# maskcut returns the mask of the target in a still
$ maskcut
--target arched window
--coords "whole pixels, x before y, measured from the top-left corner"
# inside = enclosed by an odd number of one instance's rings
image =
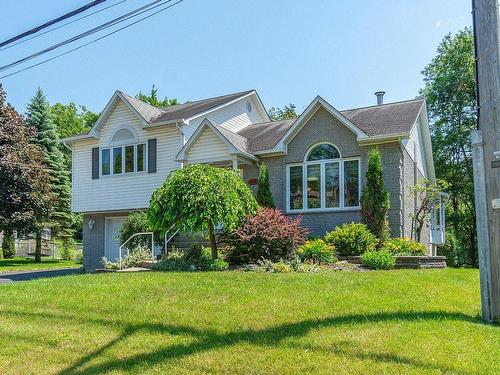
[[[101,176],[118,175],[125,173],[129,173],[146,172],[146,143],[138,143],[137,137],[135,135],[132,131],[126,128],[122,128],[115,132],[111,138],[110,147],[101,149]]]
[[[338,150],[334,145],[327,143],[322,143],[312,148],[312,150],[308,154],[306,161],[312,161],[332,159],[336,159],[340,158],[340,154]]]
[[[341,158],[341,153],[335,145],[324,142],[311,147],[307,153],[303,163],[290,165],[287,166],[287,211],[334,210],[359,207],[360,179],[360,163],[359,158]]]
[[[126,129],[120,129],[113,135],[112,140],[113,143],[118,142],[126,141],[130,140],[131,141],[135,139],[135,137],[133,133],[130,130]]]

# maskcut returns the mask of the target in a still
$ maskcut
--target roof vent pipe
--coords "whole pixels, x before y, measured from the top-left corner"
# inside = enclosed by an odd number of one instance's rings
[[[375,92],[376,97],[377,95],[377,105],[381,105],[383,104],[383,100],[384,94],[387,92],[383,91],[377,91],[378,92]]]

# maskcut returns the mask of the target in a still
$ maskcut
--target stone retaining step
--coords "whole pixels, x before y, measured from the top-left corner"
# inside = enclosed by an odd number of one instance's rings
[[[396,256],[396,263],[395,268],[423,269],[432,268],[446,268],[446,256]],[[338,256],[339,260],[345,260],[351,263],[357,264],[361,263],[361,256]]]

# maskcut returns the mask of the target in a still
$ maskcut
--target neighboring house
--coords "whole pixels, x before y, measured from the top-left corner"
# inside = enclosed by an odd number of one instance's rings
[[[435,181],[431,144],[425,100],[419,99],[383,104],[379,93],[379,104],[375,106],[339,111],[318,95],[296,120],[271,121],[256,91],[250,91],[191,102],[166,108],[157,108],[118,91],[113,96],[89,133],[63,139],[72,149],[73,211],[84,213],[84,266],[89,269],[100,267],[100,258],[116,259],[120,244],[116,237],[124,218],[129,212],[147,208],[152,192],[161,185],[170,172],[187,164],[208,163],[218,166],[228,166],[239,170],[245,182],[254,190],[260,161],[268,166],[271,188],[277,207],[290,216],[302,215],[302,222],[314,235],[321,235],[343,223],[360,220],[360,194],[364,185],[368,151],[375,146],[380,149],[384,170],[384,183],[391,196],[389,222],[393,236],[411,236],[411,215],[417,204],[408,187],[425,178]],[[442,227],[435,227],[433,243],[441,242]],[[426,228],[422,236],[424,243],[431,243],[430,230]]]

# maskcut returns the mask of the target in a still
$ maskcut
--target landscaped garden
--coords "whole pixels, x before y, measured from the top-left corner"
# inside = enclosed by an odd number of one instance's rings
[[[446,269],[442,270],[401,270],[354,273],[348,272],[294,273],[280,274],[245,272],[94,274],[69,276],[4,285],[0,289],[0,374],[190,373],[220,373],[243,374],[268,373],[301,373],[494,374],[500,373],[500,362],[493,360],[500,357],[500,327],[480,323],[479,275],[476,269]]]
[[[33,258],[19,257],[15,257],[8,259],[0,259],[0,275],[2,272],[19,271],[40,270],[44,270],[64,268],[68,268],[81,267],[82,263],[74,260],[66,260],[47,258],[42,258],[42,261],[38,263],[34,262]]]

